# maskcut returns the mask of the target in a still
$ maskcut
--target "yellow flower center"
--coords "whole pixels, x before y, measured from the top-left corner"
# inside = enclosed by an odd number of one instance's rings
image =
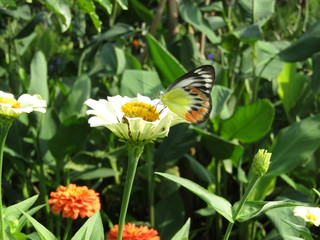
[[[21,108],[21,106],[19,102],[12,98],[10,98],[0,97],[0,103],[9,104],[13,107],[11,108]]]
[[[154,106],[146,103],[140,102],[129,102],[121,106],[122,111],[125,113],[125,116],[131,118],[140,117],[146,121],[153,122],[159,119],[159,113]]]
[[[316,221],[317,219],[315,215],[310,212],[309,211],[306,215],[306,218],[310,220],[311,221]]]

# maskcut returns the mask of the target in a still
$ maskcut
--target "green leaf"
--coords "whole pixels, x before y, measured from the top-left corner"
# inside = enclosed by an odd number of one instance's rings
[[[15,218],[18,219],[21,214],[21,210],[23,211],[27,211],[36,201],[38,197],[38,195],[36,195],[34,196],[29,198],[23,201],[16,204],[10,206],[4,209],[4,214],[5,218],[7,216],[11,218]]]
[[[242,211],[240,212],[236,221],[243,222],[253,218],[262,213],[268,211],[272,209],[279,208],[300,206],[304,205],[308,206],[309,205],[299,202],[297,202],[288,200],[285,200],[281,201],[271,201],[267,202],[261,201],[247,201],[243,207]],[[237,204],[236,202],[235,207]]]
[[[239,3],[250,17],[251,17],[253,22],[262,21],[264,22],[272,16],[274,12],[275,6],[275,0],[239,0]]]
[[[73,85],[73,86],[70,91],[69,94],[63,104],[60,112],[60,116],[59,116],[62,121],[66,121],[71,118],[73,117],[77,117],[85,115],[86,105],[85,107],[84,102],[90,97],[91,87],[91,83],[90,78],[86,75],[80,75],[76,80]]]
[[[272,105],[268,99],[264,99],[250,105],[238,107],[233,115],[228,119],[222,121],[221,128],[221,137],[228,139],[237,139],[243,142],[247,143],[251,143],[256,141],[263,137],[271,128],[274,116],[274,109]]]
[[[306,77],[307,76],[302,73],[297,72],[297,67],[295,63],[285,63],[283,71],[281,73],[277,78],[278,84],[279,84],[278,93],[281,99],[285,109],[288,116],[289,117],[290,116],[290,112],[294,107],[297,103],[297,101],[299,98],[305,85],[306,81]]]
[[[214,118],[216,116],[221,112],[223,107],[231,95],[231,89],[222,86],[216,85],[215,85],[211,93],[212,102],[213,104],[210,116],[210,118]]]
[[[123,10],[128,10],[128,4],[127,0],[116,0],[117,2]]]
[[[95,6],[92,0],[79,0],[76,2],[80,10],[81,10],[85,13],[89,14],[90,17],[95,27],[98,32],[101,32],[101,27],[102,23],[100,20],[98,15],[97,15]]]
[[[188,219],[181,229],[170,239],[172,240],[187,240],[189,239],[190,223],[190,218],[188,218]]]
[[[70,175],[70,179],[74,181],[81,179],[82,180],[88,180],[100,178],[104,178],[112,177],[118,174],[120,174],[119,173],[109,168],[99,168],[97,169],[96,167],[92,169],[88,169],[81,172],[72,172]],[[70,166],[66,165],[65,168],[67,168]]]
[[[315,53],[320,51],[320,20],[318,20],[318,21],[303,34],[302,34],[300,38],[290,46],[279,53],[279,57],[284,61],[291,62],[302,61],[310,57]]]
[[[101,218],[100,213],[98,210],[95,214],[90,217],[71,239],[72,240],[92,240],[105,239],[103,226]]]
[[[192,170],[198,178],[205,182],[209,184],[214,184],[214,178],[212,174],[213,173],[209,171],[200,163],[193,157],[189,155],[185,155],[185,156],[189,163]]]
[[[201,129],[195,129],[202,137],[202,143],[211,156],[217,159],[222,160],[227,159],[231,159],[234,165],[234,166],[238,166],[239,161],[242,155],[244,150],[242,146],[238,145],[235,144],[229,141],[225,140],[214,134],[200,130]]]
[[[148,34],[147,33],[146,37],[150,53],[156,67],[160,75],[163,79],[162,80],[165,86],[167,86],[172,82],[181,76],[186,73],[186,71],[183,67],[173,55],[169,52],[158,42],[155,39],[152,35]]]
[[[162,167],[166,165],[173,166],[177,161],[179,159],[184,156],[197,141],[195,133],[188,128],[188,124],[179,124],[170,129],[169,136],[163,140],[163,141],[155,151],[155,163],[158,167]]]
[[[52,233],[36,220],[27,213],[21,210],[20,210],[27,218],[34,227],[38,233],[41,239],[44,240],[57,240],[57,239]]]
[[[289,221],[285,219],[282,220],[286,223],[301,234],[304,238],[304,239],[309,240],[314,240],[312,236],[311,235],[310,231],[307,227],[299,225],[296,224]]]
[[[290,239],[286,237],[288,236],[293,237],[300,237],[300,233],[288,225],[285,221],[289,221],[293,223],[301,225],[304,224],[304,220],[300,217],[294,216],[293,211],[294,211],[294,207],[284,207],[282,208],[278,208],[270,209],[270,210],[266,212],[267,217],[270,219],[277,231],[281,237],[281,239]]]
[[[47,63],[44,55],[41,51],[37,51],[32,59],[31,64],[31,79],[29,88],[28,93],[31,94],[38,94],[44,99],[48,102],[49,96],[47,78]]]
[[[59,20],[62,32],[65,32],[69,27],[70,26],[72,17],[70,9],[66,0],[47,0],[43,2],[49,9],[57,15]]]
[[[185,22],[186,22],[192,25],[198,30],[203,33],[207,35],[205,36],[212,42],[210,43],[216,44],[220,42],[220,38],[216,36],[214,32],[212,30],[210,25],[207,20],[203,17],[201,12],[196,2],[195,2],[191,0],[182,0],[179,5],[179,9],[181,16]]]
[[[155,98],[159,98],[159,93],[162,88],[163,88],[161,82],[157,73],[155,72],[146,71],[140,70],[125,70],[122,76],[121,81],[121,94],[125,96],[132,97],[136,97],[138,93],[144,96],[148,96],[152,99]]]
[[[130,8],[132,8],[134,12],[138,15],[140,19],[147,23],[151,25],[153,18],[154,20],[154,15],[152,11],[149,9],[148,9],[146,5],[141,3],[139,0],[130,0]]]
[[[158,172],[155,174],[157,174],[173,181],[183,186],[203,200],[216,211],[224,217],[230,222],[233,222],[232,213],[232,207],[230,203],[224,198],[214,194],[210,192],[206,189],[199,185],[187,179],[168,174],[164,173],[160,173]]]
[[[175,192],[163,198],[156,204],[155,209],[155,224],[160,235],[162,239],[169,239],[178,231],[179,227],[183,224],[185,216],[184,215],[183,201],[180,195],[176,192]]]
[[[270,152],[272,152],[271,162],[267,176],[278,176],[284,173],[286,173],[301,165],[312,156],[313,153],[319,148],[320,144],[320,114],[307,118],[299,122],[282,129],[275,139],[272,145]]]
[[[42,22],[47,20],[48,16],[45,12],[39,12],[38,14],[34,16],[30,22],[16,35],[15,39],[19,39],[24,38],[28,36],[33,33],[34,30],[37,25]]]
[[[111,15],[112,11],[112,5],[113,7],[111,0],[94,0],[97,2],[103,7],[105,8],[109,15]]]

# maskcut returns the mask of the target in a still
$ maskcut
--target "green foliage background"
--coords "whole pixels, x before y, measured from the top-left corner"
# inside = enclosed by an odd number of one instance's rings
[[[210,119],[200,126],[179,125],[171,129],[168,137],[147,146],[139,165],[128,212],[128,221],[147,224],[155,228],[163,239],[222,239],[228,221],[194,194],[153,172],[166,172],[189,179],[208,191],[224,198],[233,204],[240,199],[248,182],[249,169],[254,155],[258,149],[264,148],[272,152],[270,169],[250,196],[251,201],[268,201],[291,200],[313,203],[317,200],[312,188],[319,189],[319,164],[320,126],[319,103],[320,73],[320,4],[318,0],[283,1],[279,0],[199,1],[183,0],[177,1],[115,0],[46,0],[0,0],[0,89],[18,96],[24,93],[39,94],[48,102],[47,114],[22,115],[11,127],[5,150],[3,172],[4,203],[9,206],[39,194],[37,205],[45,204],[51,191],[70,182],[90,187],[101,193],[102,209],[101,213],[105,234],[118,220],[127,161],[127,153],[122,144],[105,128],[89,128],[84,101],[89,98],[98,99],[119,94],[134,97],[138,93],[157,99],[158,92],[187,71],[204,64],[211,64],[215,67],[217,75],[213,92],[213,108]],[[297,231],[284,221],[278,221],[279,216],[294,224],[304,224],[292,215],[292,207],[275,208],[247,216],[233,230],[232,239],[289,239],[304,236],[304,231]],[[51,214],[48,205],[34,212],[32,216],[57,236],[63,236],[66,219]],[[33,228],[27,224],[22,230],[26,235],[20,237],[38,238]],[[73,236],[86,220],[76,220],[73,225]],[[310,228],[315,239],[320,236],[315,228]],[[13,217],[11,231],[21,232],[14,225]]]

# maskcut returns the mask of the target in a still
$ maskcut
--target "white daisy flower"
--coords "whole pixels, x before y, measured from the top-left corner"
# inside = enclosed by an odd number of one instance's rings
[[[162,138],[168,135],[169,129],[172,126],[182,122],[187,122],[171,112],[161,104],[159,99],[152,100],[148,97],[138,94],[136,98],[132,98],[119,96],[107,97],[107,100],[103,99],[97,100],[89,99],[84,103],[91,108],[87,113],[89,115],[94,115],[88,119],[91,127],[105,126],[112,131],[115,135],[124,140],[131,141],[147,142],[155,140],[157,138]]]
[[[320,224],[320,208],[316,207],[311,207],[297,206],[299,207],[295,207],[294,211],[294,215],[302,218],[307,222],[309,222],[316,226],[319,226]]]
[[[12,94],[3,92],[4,91],[0,91],[0,116],[2,116],[8,118],[15,118],[17,117],[23,113],[29,113],[33,111],[36,111],[44,113],[46,112],[46,101],[42,99],[40,95],[34,95],[24,94],[19,97],[17,101]]]

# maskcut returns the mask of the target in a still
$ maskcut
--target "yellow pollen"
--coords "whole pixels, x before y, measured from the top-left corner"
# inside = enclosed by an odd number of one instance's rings
[[[140,102],[129,102],[121,106],[122,111],[125,113],[125,116],[131,118],[140,117],[144,120],[146,121],[153,122],[159,119],[159,113],[154,106],[151,105],[146,103]]]
[[[13,107],[11,108],[21,108],[21,106],[19,102],[12,98],[8,98],[0,97],[0,103],[9,104]]]
[[[306,214],[306,218],[310,220],[311,221],[316,221],[317,219],[315,215],[309,212]]]

